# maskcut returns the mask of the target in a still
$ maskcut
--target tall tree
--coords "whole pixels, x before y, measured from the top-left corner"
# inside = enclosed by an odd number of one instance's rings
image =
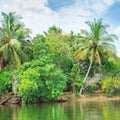
[[[97,19],[99,20],[94,19],[92,22],[88,21],[85,23],[89,26],[90,30],[89,31],[87,30],[81,30],[81,36],[79,40],[80,40],[78,46],[77,44],[78,49],[76,50],[75,55],[76,59],[89,58],[89,66],[84,79],[83,82],[85,83],[89,74],[91,68],[93,63],[93,61],[98,61],[98,62],[101,67],[102,63],[102,60],[107,57],[109,59],[114,60],[114,59],[116,56],[116,48],[113,43],[114,43],[114,40],[117,39],[117,36],[113,34],[108,34],[108,32],[106,30],[107,26],[108,28],[109,26],[105,24],[103,24],[102,19]],[[83,87],[83,85],[80,90],[80,94],[82,93]]]
[[[67,42],[66,41],[66,36],[64,35],[63,34],[61,29],[56,27],[57,26],[52,26],[52,28],[51,26],[46,34],[46,40],[45,40],[48,45],[49,45],[51,52],[55,54],[56,58],[55,59],[56,62],[60,68],[63,68],[65,64],[64,63],[68,64],[67,63],[69,62],[70,58],[70,48]]]
[[[0,29],[0,45],[1,68],[2,70],[7,64],[9,65],[13,68],[18,68],[21,64],[22,63],[28,59],[27,55],[25,54],[24,50],[30,47],[31,43],[28,41],[30,38],[29,34],[31,33],[30,29],[25,28],[23,23],[20,21],[21,17],[12,12],[11,12],[7,14],[6,13],[2,13],[2,19]]]

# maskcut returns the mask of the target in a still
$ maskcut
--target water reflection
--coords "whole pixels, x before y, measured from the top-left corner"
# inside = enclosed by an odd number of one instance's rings
[[[114,101],[110,102],[111,101],[107,102],[74,102],[50,104],[31,105],[26,105],[20,106],[16,105],[6,106],[0,106],[0,120],[120,120],[120,101]]]

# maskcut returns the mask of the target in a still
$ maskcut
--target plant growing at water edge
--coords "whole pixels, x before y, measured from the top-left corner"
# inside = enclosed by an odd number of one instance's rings
[[[0,74],[0,92],[3,92],[4,93],[12,91],[12,82],[10,72],[6,71],[1,71]]]
[[[20,67],[20,65],[24,63],[24,62],[29,60],[29,58],[25,51],[27,50],[25,49],[31,49],[31,45],[32,45],[30,41],[28,41],[30,38],[30,36],[29,36],[31,32],[30,29],[24,27],[24,24],[20,21],[21,19],[21,17],[17,15],[13,12],[11,12],[7,14],[3,12],[2,13],[2,17],[0,29],[0,70],[3,70],[7,65],[7,70],[9,67],[10,72]],[[13,79],[12,78],[13,83],[12,84],[13,92],[15,92],[14,89],[16,87],[14,83],[17,82]]]
[[[106,93],[109,97],[110,96],[114,94],[116,94],[114,93],[120,89],[120,76],[118,79],[116,75],[116,77],[105,77],[100,83],[102,87],[102,88]]]
[[[66,77],[59,69],[58,70],[56,66],[52,61],[52,59],[47,56],[45,56],[38,60],[34,60],[30,62],[24,64],[16,73],[17,79],[19,83],[18,86],[18,94],[23,97],[21,98],[25,101],[29,101],[28,102],[33,100],[37,100],[46,101],[52,100],[58,97],[63,94],[63,89],[65,88],[66,84]]]
[[[113,44],[114,40],[117,39],[117,36],[113,34],[108,34],[106,30],[108,26],[108,25],[103,24],[102,19],[97,19],[99,20],[94,19],[92,22],[88,21],[85,23],[89,26],[90,30],[90,31],[85,30],[81,30],[81,37],[79,39],[79,44],[77,44],[78,49],[75,52],[75,57],[78,59],[83,59],[88,58],[89,60],[89,66],[84,79],[83,82],[86,82],[88,76],[90,72],[93,62],[96,61],[98,62],[101,67],[102,63],[102,59],[103,60],[106,58],[112,60],[116,57],[116,48]],[[79,95],[80,94],[81,94],[84,87],[83,85],[80,89]]]

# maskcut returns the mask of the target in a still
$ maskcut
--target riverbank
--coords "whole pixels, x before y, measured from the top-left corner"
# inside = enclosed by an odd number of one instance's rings
[[[88,94],[84,94],[80,96],[78,95],[76,95],[72,93],[65,95],[63,98],[65,98],[66,95],[66,99],[67,98],[69,99],[67,100],[74,101],[85,102],[89,101],[88,102],[94,101],[92,102],[97,101],[119,101],[120,100],[120,96],[116,95],[118,96],[107,96],[103,93],[99,92],[101,93],[97,92],[99,93]]]
[[[114,96],[110,97],[102,96],[98,96],[100,97],[96,97],[84,98],[77,98],[76,101],[82,102],[86,102],[89,101],[87,102],[92,101],[119,101],[120,100],[120,96]]]
[[[106,96],[102,93],[85,94],[81,95],[81,96],[73,94],[74,93],[69,92],[67,93],[66,93],[61,97],[55,100],[47,102],[50,103],[62,102],[73,101],[83,102],[102,101],[100,102],[105,101],[118,101],[120,100],[120,96],[114,96],[108,97]],[[22,101],[21,97],[9,94],[2,94],[4,95],[0,95],[0,105],[1,105],[8,104],[6,105],[13,104],[26,104],[26,102]],[[30,102],[29,104],[33,104],[36,103],[40,104],[44,102],[36,101],[32,101],[34,102]]]
[[[8,94],[3,94],[1,95],[0,96],[0,105],[9,104],[19,104],[21,101],[21,97],[16,95]]]

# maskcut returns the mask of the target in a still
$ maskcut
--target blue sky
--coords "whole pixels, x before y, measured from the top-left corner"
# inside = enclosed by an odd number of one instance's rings
[[[75,3],[75,0],[48,0],[48,2],[47,6],[54,11],[59,11],[61,8],[70,6],[71,5]]]
[[[47,31],[47,30],[50,26],[55,25],[61,28],[62,28],[65,33],[69,33],[72,29],[75,33],[79,33],[81,29],[88,29],[87,24],[86,26],[85,21],[89,20],[93,20],[95,18],[103,18],[103,22],[108,24],[109,26],[110,24],[110,28],[108,29],[109,33],[114,33],[118,35],[120,39],[120,0],[0,0],[0,12],[6,12],[15,11],[15,12],[23,17],[23,20],[21,20],[25,23],[26,27],[30,28],[32,30],[33,34],[32,36],[34,36],[39,33],[41,34],[44,32],[42,31]],[[115,44],[117,48],[119,56],[120,56],[120,43],[118,40]]]

